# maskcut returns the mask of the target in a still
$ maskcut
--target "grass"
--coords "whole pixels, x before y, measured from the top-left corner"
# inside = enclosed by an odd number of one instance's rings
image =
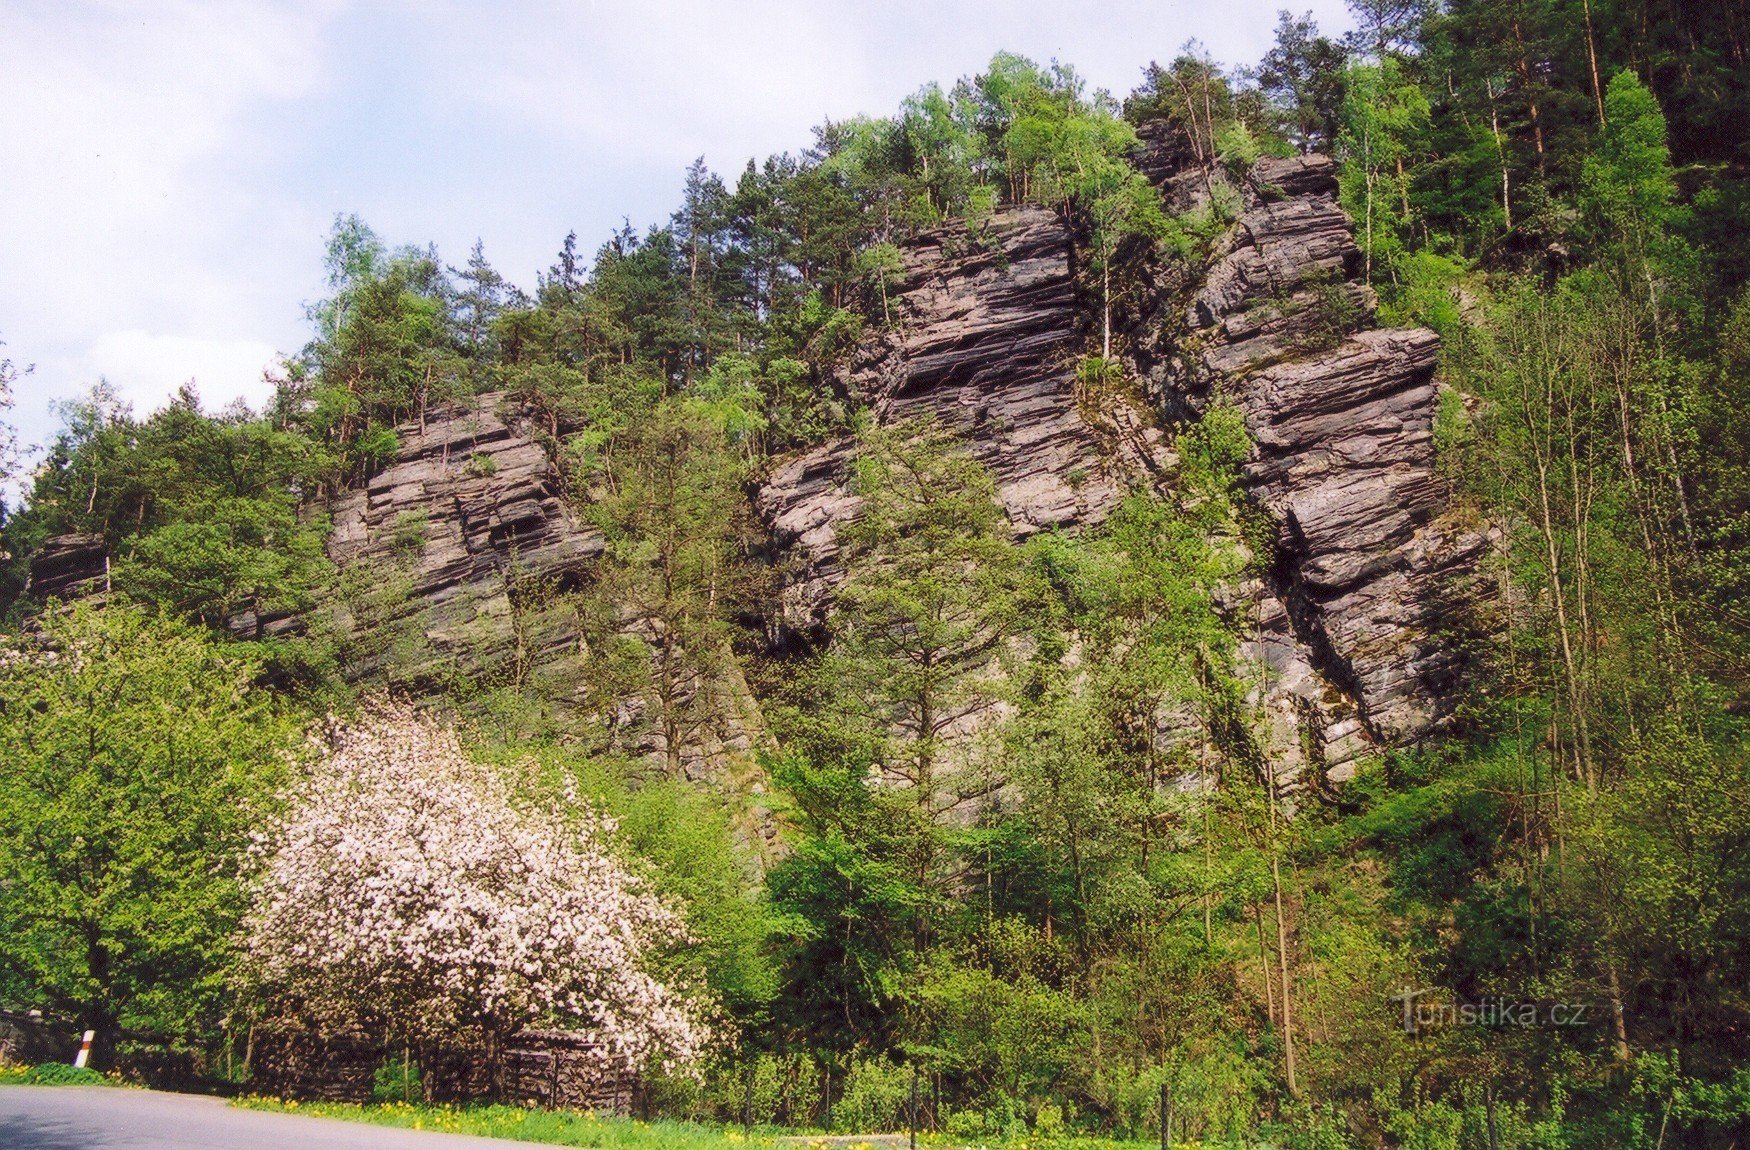
[[[23,1085],[109,1085],[109,1080],[96,1071],[63,1063],[45,1063],[34,1066],[0,1064],[0,1084]]]
[[[332,1102],[300,1102],[250,1096],[234,1103],[245,1108],[297,1113],[404,1128],[466,1134],[603,1150],[747,1150],[751,1146],[777,1146],[775,1138],[757,1133],[750,1138],[738,1130],[677,1121],[645,1122],[576,1111],[549,1111],[502,1105],[438,1106],[394,1102],[368,1105]]]
[[[804,1150],[813,1147],[835,1150],[867,1150],[892,1145],[891,1136],[861,1142],[841,1135],[812,1137],[788,1131],[755,1128],[750,1135],[738,1127],[665,1120],[649,1122],[577,1111],[552,1111],[501,1105],[437,1106],[398,1102],[371,1104],[284,1101],[263,1096],[235,1100],[234,1105],[260,1110],[296,1113],[396,1127],[502,1138],[545,1144],[613,1150]],[[1005,1150],[1140,1150],[1157,1144],[1075,1137],[1031,1138],[993,1142]],[[919,1133],[919,1146],[940,1150],[969,1146],[967,1140],[945,1135]]]

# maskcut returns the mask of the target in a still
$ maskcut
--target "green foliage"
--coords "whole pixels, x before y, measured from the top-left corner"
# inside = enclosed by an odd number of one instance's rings
[[[64,1063],[44,1063],[28,1067],[0,1067],[0,1083],[31,1086],[89,1085],[106,1085],[110,1082],[100,1073],[88,1067],[77,1067]]]
[[[169,1034],[199,1033],[223,1011],[223,978],[230,958],[231,930],[241,909],[236,873],[253,815],[271,801],[294,731],[280,703],[252,686],[254,665],[219,648],[200,631],[119,603],[99,611],[85,606],[43,617],[40,639],[13,643],[0,670],[0,731],[13,751],[0,766],[0,857],[9,880],[0,888],[0,956],[15,1005],[61,1011],[109,1039],[123,1026]]]
[[[1218,133],[1216,139],[1217,158],[1235,174],[1243,175],[1249,172],[1264,154],[1263,145],[1244,121],[1236,119],[1223,127]]]
[[[1431,328],[1448,340],[1462,338],[1462,317],[1458,296],[1465,269],[1460,261],[1425,250],[1405,254],[1392,265],[1393,284],[1384,290],[1380,312],[1381,321],[1397,324],[1415,324]]]
[[[749,470],[744,438],[759,426],[757,394],[749,387],[734,388],[714,373],[699,395],[666,398],[612,436],[592,439],[576,482],[597,492],[585,511],[605,535],[607,552],[592,591],[596,646],[609,657],[597,660],[598,670],[628,672],[631,678],[605,683],[604,711],[630,696],[643,699],[649,729],[672,775],[679,775],[686,755],[698,754],[722,713],[726,692],[735,691],[731,620],[749,586],[749,567],[744,561],[753,530],[744,492]],[[644,658],[625,659],[626,648],[643,648]]]
[[[1272,97],[1277,121],[1285,136],[1303,152],[1329,147],[1340,131],[1341,111],[1345,96],[1344,64],[1347,54],[1343,46],[1320,34],[1310,11],[1299,17],[1286,10],[1279,11],[1274,43],[1261,60],[1257,70],[1257,82],[1262,91]]]
[[[793,802],[800,840],[767,874],[767,890],[783,931],[780,955],[783,992],[778,1020],[784,1028],[828,1050],[862,1045],[882,1049],[894,1040],[901,1005],[916,958],[916,943],[937,907],[927,870],[938,840],[935,824],[917,815],[916,808],[872,787],[864,770],[832,765],[813,767],[796,756],[774,763],[773,781]]]
[[[1350,66],[1343,81],[1342,127],[1336,144],[1340,157],[1340,201],[1355,221],[1367,279],[1399,282],[1399,266],[1406,258],[1415,220],[1411,214],[1409,165],[1415,140],[1426,135],[1431,109],[1423,89],[1409,78],[1398,61],[1388,58],[1378,62]]]
[[[1081,1055],[1093,1037],[1089,1006],[1072,993],[1049,985],[1023,970],[1004,978],[986,967],[956,964],[942,956],[923,971],[918,1001],[935,1055],[928,1060],[932,1070],[950,1075],[972,1098],[1009,1100],[1021,1115],[1041,1114],[1040,1134],[1049,1134],[1041,1110],[1081,1069]]]
[[[62,407],[64,427],[34,481],[26,508],[6,521],[4,534],[14,555],[24,557],[47,536],[74,531],[103,534],[114,554],[113,584],[140,600],[218,626],[243,611],[272,616],[305,609],[331,570],[322,549],[327,520],[318,510],[302,508],[301,493],[328,465],[326,452],[303,437],[233,411],[207,416],[191,390],[146,421],[139,421],[101,384],[86,398]]]
[[[0,773],[0,998],[196,1037],[214,1030],[244,817],[270,798],[289,724],[251,683],[322,687],[358,667],[473,709],[499,749],[538,739],[533,795],[607,811],[656,887],[685,905],[697,945],[663,959],[724,1003],[725,1058],[700,1082],[660,1081],[653,1098],[686,1113],[803,1126],[897,1127],[918,1069],[934,1116],[957,1138],[1070,1144],[1090,1130],[1154,1140],[1162,1085],[1175,1097],[1174,1138],[1290,1146],[1721,1145],[1748,1121],[1742,1047],[1750,966],[1743,703],[1750,542],[1743,384],[1750,374],[1742,30],[1706,7],[1365,0],[1342,44],[1288,12],[1260,68],[1230,72],[1194,43],[1149,69],[1122,108],[1067,67],[1000,52],[979,75],[917,90],[891,115],[823,124],[811,147],[723,178],[693,163],[672,217],[581,254],[572,236],[527,297],[473,250],[461,269],[339,217],[328,247],[329,289],[266,417],[202,411],[194,395],[140,419],[103,383],[63,412],[65,428],[4,525],[8,602],[45,537],[94,530],[110,545],[117,605],[43,617],[44,635],[0,666],[0,725],[16,752]],[[909,240],[924,227],[950,252],[988,252],[999,206],[1041,205],[1066,226],[1091,339],[1074,366],[1083,417],[1140,400],[1124,343],[1155,320],[1161,283],[1207,264],[1246,205],[1287,196],[1257,178],[1266,156],[1330,150],[1340,191],[1384,325],[1434,327],[1446,349],[1433,437],[1444,484],[1500,545],[1484,574],[1498,634],[1451,639],[1475,683],[1446,738],[1373,760],[1338,790],[1309,775],[1282,805],[1254,691],[1272,672],[1247,661],[1249,581],[1273,578],[1278,525],[1244,499],[1241,469],[1256,451],[1239,408],[1219,396],[1171,438],[1179,465],[1096,527],[1015,545],[992,480],[942,427],[871,428],[844,379],[871,325],[904,326]],[[490,684],[453,675],[469,634],[428,634],[408,609],[424,519],[398,521],[384,569],[328,569],[325,500],[370,475],[436,407],[492,388],[529,411],[578,517],[601,531],[606,553],[582,584],[503,571],[518,644]],[[776,459],[856,431],[859,517],[838,530],[844,581],[818,628],[776,609],[748,494]],[[722,1144],[723,1131],[408,1105],[410,1066],[385,1066],[382,1086],[403,1103],[349,1115],[595,1145]],[[1409,987],[1591,1002],[1615,1029],[1401,1033],[1389,997]],[[1312,290],[1308,352],[1333,347],[1360,323],[1364,297],[1334,276]],[[534,674],[528,653],[561,615],[586,674],[558,685]],[[703,754],[751,732],[754,745],[706,786],[685,781]],[[1174,214],[1134,163],[1179,166]],[[267,622],[302,611],[307,641],[257,641]],[[48,660],[83,643],[113,653],[105,660]]]
[[[372,1101],[379,1103],[390,1103],[395,1102],[410,1103],[417,1097],[423,1100],[424,1092],[421,1069],[417,1063],[405,1055],[385,1060],[373,1073],[372,1084]]]
[[[1595,213],[1601,222],[1625,237],[1639,243],[1674,223],[1673,206],[1676,188],[1667,141],[1667,122],[1656,99],[1632,72],[1624,70],[1610,80],[1605,100],[1606,123],[1581,168],[1582,201]]]
[[[316,336],[297,359],[289,363],[274,403],[284,422],[297,426],[332,453],[333,467],[323,478],[333,482],[357,481],[392,455],[395,449],[394,424],[419,416],[429,408],[470,394],[473,388],[464,355],[466,349],[451,308],[451,286],[434,251],[405,248],[390,253],[380,239],[356,216],[336,216],[328,247],[329,286],[335,294],[309,308]],[[482,255],[471,270],[477,289],[469,301],[466,321],[476,342],[491,325],[490,306],[478,293],[489,272]]]
[[[1177,441],[1185,486],[1196,497],[1216,501],[1199,505],[1205,509],[1201,517],[1206,525],[1213,526],[1234,509],[1225,502],[1235,497],[1240,479],[1240,468],[1251,456],[1253,445],[1245,426],[1243,413],[1237,405],[1219,398],[1197,420],[1184,428]]]
[[[751,1029],[764,1023],[772,1009],[778,981],[768,941],[779,928],[763,885],[764,860],[753,844],[757,830],[746,798],[726,796],[673,777],[652,777],[639,764],[602,757],[583,760],[565,747],[550,746],[534,749],[536,768],[527,781],[536,801],[558,805],[584,805],[617,821],[618,839],[635,865],[644,869],[657,891],[681,906],[693,941],[682,953],[670,956],[674,974],[704,981],[735,1027]],[[518,744],[493,752],[511,761],[525,761],[530,749]]]
[[[1020,587],[1006,519],[988,474],[938,426],[903,425],[864,432],[854,487],[863,504],[858,518],[839,529],[849,575],[839,592],[832,619],[833,641],[816,668],[817,680],[829,700],[822,708],[838,725],[837,739],[849,739],[873,754],[872,766],[892,782],[906,785],[919,808],[933,813],[950,798],[939,773],[949,748],[947,733],[964,712],[995,701],[994,664],[1017,627]]]

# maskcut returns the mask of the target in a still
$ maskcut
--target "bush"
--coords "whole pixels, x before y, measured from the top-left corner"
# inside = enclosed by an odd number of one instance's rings
[[[1379,316],[1384,323],[1404,326],[1423,325],[1432,328],[1444,338],[1451,339],[1457,335],[1462,322],[1459,300],[1459,290],[1466,268],[1461,260],[1429,251],[1420,251],[1399,258],[1394,265],[1395,276],[1392,285],[1383,285]]]
[[[1237,1142],[1256,1129],[1269,1085],[1268,1075],[1242,1046],[1217,1042],[1204,1049],[1175,1051],[1173,1067],[1154,1065],[1136,1072],[1117,1064],[1105,1072],[1099,1096],[1109,1110],[1113,1130],[1127,1137],[1152,1140],[1160,1133],[1160,1089],[1163,1081],[1171,1085],[1174,1105],[1174,1135],[1179,1140]]]
[[[835,1130],[869,1133],[899,1131],[907,1128],[913,1075],[911,1068],[879,1058],[854,1061],[847,1075],[840,1096],[834,1099],[832,1109],[832,1125]]]
[[[375,1070],[373,1077],[372,1099],[377,1102],[410,1102],[424,1098],[421,1069],[416,1061],[404,1056],[399,1058],[391,1057]]]

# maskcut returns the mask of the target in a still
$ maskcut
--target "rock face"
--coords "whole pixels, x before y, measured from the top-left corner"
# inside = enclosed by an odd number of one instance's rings
[[[1124,355],[1141,395],[1091,392],[1077,381],[1077,362],[1093,342],[1069,223],[1043,208],[1007,208],[977,226],[956,222],[908,241],[884,322],[855,352],[841,380],[883,424],[927,416],[959,432],[990,473],[1018,538],[1049,529],[1076,531],[1103,523],[1133,486],[1170,488],[1174,462],[1164,424],[1203,413],[1218,394],[1240,407],[1256,449],[1245,470],[1253,497],[1277,526],[1272,570],[1224,594],[1249,666],[1260,668],[1254,698],[1270,722],[1273,758],[1289,776],[1321,770],[1340,780],[1370,748],[1419,739],[1454,707],[1459,669],[1448,634],[1463,618],[1483,537],[1452,522],[1433,466],[1438,340],[1429,330],[1380,330],[1329,159],[1263,159],[1244,180],[1188,168],[1163,133],[1145,125],[1141,164],[1173,211],[1225,209],[1232,220],[1201,262],[1140,261],[1121,319]],[[340,590],[307,618],[233,621],[246,634],[275,634],[304,625],[329,628],[349,675],[426,697],[498,683],[627,736],[622,748],[676,760],[651,739],[638,703],[588,698],[589,653],[572,591],[589,585],[606,545],[601,534],[574,515],[534,429],[498,395],[485,395],[399,428],[400,452],[385,470],[335,502],[329,553],[342,571]],[[855,445],[846,438],[776,465],[755,499],[786,575],[780,613],[793,629],[818,625],[841,575],[836,528],[859,511],[848,483]],[[725,681],[691,686],[731,716],[688,737],[686,773],[703,774],[759,737],[758,709],[729,657]],[[27,590],[38,600],[72,598],[107,589],[108,560],[101,536],[59,536],[33,556]],[[607,628],[650,639],[650,625],[624,610]]]
[[[1157,422],[1203,411],[1219,389],[1240,406],[1257,449],[1246,470],[1252,493],[1278,526],[1278,560],[1268,577],[1234,590],[1229,608],[1248,635],[1241,654],[1264,668],[1257,697],[1274,728],[1271,740],[1285,772],[1321,769],[1342,780],[1366,750],[1423,736],[1452,709],[1456,667],[1441,632],[1464,606],[1463,578],[1475,565],[1483,540],[1443,522],[1444,497],[1434,473],[1437,337],[1431,332],[1373,330],[1373,293],[1358,281],[1360,259],[1347,218],[1336,203],[1334,166],[1324,156],[1263,160],[1244,182],[1189,172],[1157,142],[1140,161],[1174,211],[1206,207],[1219,196],[1238,203],[1238,216],[1201,268],[1161,266],[1129,326],[1130,363],[1155,411],[1080,395],[1074,363],[1091,341],[1078,303],[1069,228],[1040,208],[1000,212],[975,236],[958,224],[921,237],[906,247],[902,281],[889,301],[891,324],[857,351],[844,380],[884,423],[926,414],[960,431],[990,472],[1019,537],[1053,526],[1072,531],[1103,522],[1130,485],[1159,483],[1171,460]],[[776,467],[757,504],[794,568],[784,607],[791,621],[819,620],[839,575],[835,527],[858,511],[846,484],[853,445],[842,440]]]
[[[335,503],[328,553],[342,572],[339,592],[317,613],[341,640],[346,674],[355,680],[384,681],[422,698],[509,684],[544,706],[548,723],[561,731],[589,727],[593,737],[622,752],[644,755],[700,779],[750,749],[762,728],[758,708],[733,659],[725,660],[711,681],[681,684],[681,706],[700,701],[700,715],[690,715],[672,757],[638,697],[606,699],[591,691],[589,637],[605,626],[619,637],[651,638],[648,624],[625,610],[586,633],[577,592],[592,583],[605,550],[602,532],[577,518],[535,430],[502,394],[491,393],[400,427],[398,457],[363,488],[348,492]]]
[[[1240,188],[1243,209],[1177,324],[1165,318],[1139,358],[1154,387],[1195,410],[1219,387],[1241,406],[1257,451],[1246,469],[1254,495],[1278,523],[1278,562],[1272,592],[1286,609],[1284,621],[1321,674],[1353,702],[1361,727],[1386,743],[1414,740],[1447,715],[1453,706],[1457,666],[1445,632],[1464,611],[1467,583],[1485,540],[1442,519],[1446,497],[1436,477],[1433,439],[1438,338],[1431,330],[1373,330],[1373,293],[1356,281],[1360,260],[1348,220],[1337,205],[1334,164],[1324,156],[1262,160]]]
[[[104,537],[98,534],[65,534],[48,538],[30,559],[25,593],[41,602],[53,599],[68,601],[104,592],[109,589],[109,557]]]
[[[884,424],[926,416],[963,433],[979,461],[989,470],[1018,538],[1050,528],[1074,529],[1103,522],[1120,502],[1129,474],[1159,465],[1162,436],[1149,422],[1117,404],[1096,410],[1078,394],[1075,367],[1085,339],[1072,269],[1069,231],[1050,211],[1029,206],[998,212],[975,232],[960,222],[923,235],[903,248],[904,269],[888,301],[891,323],[857,349],[844,381]],[[758,496],[758,509],[798,571],[784,602],[792,623],[805,622],[822,611],[839,574],[834,525],[856,514],[857,500],[846,488],[853,444],[843,439],[777,466]]]
[[[397,682],[419,693],[437,693],[462,674],[475,681],[545,679],[561,698],[578,669],[580,633],[562,592],[580,585],[605,547],[601,534],[575,521],[558,489],[548,455],[499,394],[484,394],[469,404],[430,412],[424,421],[398,427],[400,448],[394,463],[334,503],[329,555],[345,573],[339,599],[329,606],[333,624],[349,639],[347,674],[360,680],[393,672]]]

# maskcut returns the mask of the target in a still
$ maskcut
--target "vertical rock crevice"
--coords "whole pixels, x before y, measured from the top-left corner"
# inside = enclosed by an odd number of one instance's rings
[[[1199,411],[1218,393],[1240,407],[1256,449],[1245,470],[1250,492],[1275,523],[1277,552],[1269,587],[1304,659],[1348,701],[1371,742],[1414,742],[1439,726],[1456,706],[1461,655],[1444,638],[1477,594],[1473,574],[1486,540],[1452,516],[1436,472],[1433,426],[1437,402],[1438,337],[1430,330],[1375,327],[1373,292],[1359,280],[1360,257],[1349,221],[1337,203],[1335,165],[1325,156],[1262,159],[1245,179],[1228,183],[1239,202],[1238,216],[1191,289],[1166,287],[1138,341],[1137,365],[1163,403]],[[1197,192],[1180,177],[1158,176],[1169,201],[1185,207]],[[1347,760],[1340,749],[1331,765],[1341,773]]]

